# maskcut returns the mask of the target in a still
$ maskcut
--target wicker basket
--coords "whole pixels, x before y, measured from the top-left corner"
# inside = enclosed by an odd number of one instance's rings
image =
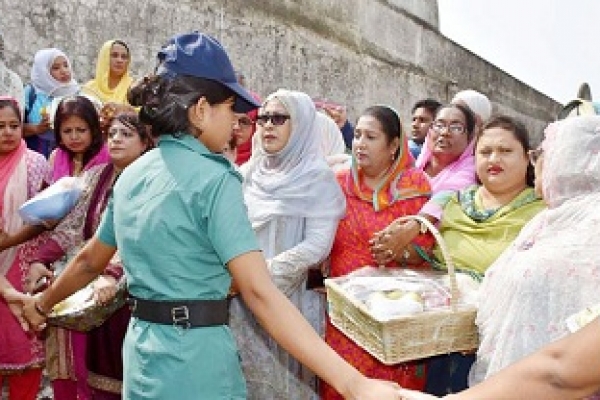
[[[448,270],[450,285],[450,307],[431,310],[420,313],[398,317],[385,321],[378,320],[371,315],[367,307],[361,302],[347,295],[342,287],[337,283],[341,278],[328,279],[325,281],[330,319],[334,326],[384,364],[391,365],[413,360],[459,351],[470,351],[478,347],[478,332],[475,324],[476,310],[475,306],[458,304],[458,291],[454,267],[444,242],[436,228],[427,220],[419,216],[400,217],[400,220],[416,219],[426,224],[436,239],[445,259]]]

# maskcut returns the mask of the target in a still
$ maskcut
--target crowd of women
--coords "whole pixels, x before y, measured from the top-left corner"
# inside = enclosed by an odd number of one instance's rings
[[[599,226],[595,204],[600,180],[600,120],[585,116],[549,125],[542,144],[534,149],[526,127],[514,117],[492,114],[492,103],[482,94],[469,89],[458,93],[447,105],[428,98],[414,104],[410,129],[406,129],[397,111],[389,105],[368,105],[352,125],[343,106],[315,99],[299,91],[279,89],[259,104],[259,96],[244,89],[221,44],[209,36],[195,32],[175,36],[157,52],[157,70],[135,81],[128,73],[131,55],[127,43],[110,39],[100,49],[94,80],[82,85],[77,82],[68,56],[57,48],[42,49],[34,56],[29,85],[4,85],[0,94],[0,242],[0,386],[9,399],[36,399],[45,369],[55,399],[392,399],[447,395],[492,377],[475,395],[505,398],[495,382],[516,379],[509,373],[496,373],[566,334],[565,318],[600,301],[600,266],[593,241]],[[481,282],[477,320],[481,342],[476,354],[451,354],[385,366],[329,322],[321,277],[341,277],[368,265],[425,270],[446,268],[437,243],[425,224],[400,217],[421,215],[436,223],[458,269]],[[109,304],[124,280],[133,306],[122,306],[99,326],[85,333],[46,324],[54,305],[89,284],[99,305]],[[64,218],[29,225],[20,220],[19,207],[43,189],[66,177],[80,177],[83,189],[77,202]],[[569,396],[586,396],[600,388],[600,378],[585,383]],[[0,60],[0,71],[15,80]]]

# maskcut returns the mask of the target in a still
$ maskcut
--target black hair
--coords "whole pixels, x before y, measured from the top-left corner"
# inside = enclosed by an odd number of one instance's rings
[[[84,120],[87,124],[90,130],[92,139],[90,145],[83,155],[83,165],[86,165],[101,149],[104,143],[104,138],[101,130],[98,111],[94,105],[87,97],[78,95],[63,98],[58,105],[54,118],[54,134],[57,145],[72,156],[72,152],[63,144],[60,133],[61,127],[65,120],[72,116],[76,116]]]
[[[381,125],[383,133],[385,134],[387,143],[390,144],[395,138],[399,138],[399,146],[394,156],[396,160],[403,146],[402,139],[403,131],[401,122],[397,112],[390,107],[382,105],[375,105],[368,108],[361,113],[361,117],[366,115],[371,116],[378,120]]]
[[[135,130],[143,143],[146,145],[146,151],[147,151],[154,147],[154,142],[150,132],[150,128],[142,123],[140,120],[138,112],[131,106],[127,104],[111,103],[105,103],[100,112],[100,123],[102,132],[105,139],[106,140],[109,136],[108,132],[113,122],[118,121],[131,129]]]
[[[5,107],[11,108],[14,112],[16,114],[17,118],[21,124],[23,123],[21,111],[19,105],[19,104],[16,99],[9,98],[5,98],[0,100],[0,109],[7,108]]]
[[[112,44],[111,45],[111,51],[113,46],[116,44],[118,44],[122,46],[127,50],[127,54],[131,57],[131,53],[129,47],[124,41],[120,40],[114,40]]]
[[[469,142],[473,137],[475,129],[475,125],[476,121],[475,116],[471,110],[467,107],[461,104],[451,103],[449,104],[443,105],[439,107],[435,115],[436,118],[442,110],[452,108],[458,109],[465,117],[465,127],[467,135]]]
[[[423,99],[416,102],[412,108],[411,110],[411,114],[415,112],[418,108],[424,108],[430,113],[435,116],[438,110],[442,105],[439,101],[436,100],[431,98],[426,98],[428,99]]]
[[[128,100],[131,105],[141,107],[140,114],[140,120],[144,123],[152,126],[152,135],[156,137],[166,134],[178,136],[182,134],[189,134],[191,130],[188,117],[188,108],[197,102],[201,97],[205,97],[207,102],[211,105],[222,103],[236,95],[233,91],[219,82],[213,80],[185,75],[178,75],[173,78],[155,75],[145,77],[130,88],[128,95]]]
[[[530,149],[532,149],[531,145],[529,132],[523,123],[515,118],[505,115],[495,115],[485,124],[477,135],[476,139],[475,148],[477,148],[477,144],[479,140],[484,134],[486,130],[494,128],[500,128],[512,132],[513,136],[520,142],[526,157]],[[535,178],[534,168],[529,161],[526,174],[526,182],[528,186],[533,187]]]

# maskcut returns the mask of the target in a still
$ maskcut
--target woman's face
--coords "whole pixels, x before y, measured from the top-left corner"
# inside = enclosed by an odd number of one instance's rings
[[[0,155],[8,154],[18,148],[22,138],[22,125],[15,111],[10,106],[6,106],[0,109]]]
[[[111,46],[110,57],[110,70],[111,74],[118,76],[122,76],[127,71],[130,60],[130,56],[128,51],[126,47],[119,43],[115,43]]]
[[[235,113],[233,128],[233,135],[236,139],[237,145],[247,142],[250,138],[252,134],[254,122],[252,120],[249,116],[243,113]]]
[[[527,187],[527,170],[529,163],[529,159],[526,151],[513,132],[500,127],[495,127],[484,130],[478,141],[475,153],[476,173],[484,187],[492,193],[507,193],[513,190],[518,190]]]
[[[257,117],[257,133],[261,138],[263,149],[267,154],[275,154],[283,150],[289,141],[291,134],[291,122],[290,115],[281,102],[273,98],[261,108]]]
[[[69,64],[67,60],[64,56],[57,56],[54,60],[50,67],[50,73],[52,77],[56,80],[61,83],[69,83],[72,77],[72,73]]]
[[[60,136],[62,144],[70,151],[75,154],[83,154],[90,146],[92,142],[92,133],[88,124],[84,119],[76,115],[72,115],[65,118],[60,127]]]
[[[352,151],[358,166],[369,176],[378,176],[383,173],[390,167],[394,160],[394,156],[399,146],[399,139],[395,139],[389,143],[379,120],[373,116],[369,115],[363,115],[359,119],[356,125],[352,145]]]
[[[464,114],[457,108],[448,107],[440,110],[435,119],[430,130],[430,140],[429,145],[434,157],[439,158],[448,163],[455,161],[459,158],[469,144],[469,140],[466,128],[466,120]]]
[[[108,148],[111,159],[113,163],[117,168],[122,170],[138,158],[147,149],[148,144],[143,142],[136,129],[128,126],[117,119],[114,119],[108,130]]]
[[[202,119],[200,126],[201,128],[201,133],[198,138],[212,153],[221,153],[224,148],[232,137],[232,129],[234,118],[233,106],[234,104],[234,96],[221,103],[213,105],[208,104],[204,98],[201,99],[202,104],[198,103],[195,107],[201,107]],[[192,110],[190,112],[201,112]]]

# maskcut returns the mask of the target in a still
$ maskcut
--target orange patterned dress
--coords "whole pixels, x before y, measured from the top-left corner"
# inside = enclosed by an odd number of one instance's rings
[[[427,177],[420,171],[410,168],[405,169],[397,165],[386,188],[379,193],[375,193],[363,184],[357,171],[341,171],[337,177],[346,195],[347,205],[346,216],[340,221],[331,253],[331,264],[330,277],[337,277],[345,275],[367,265],[373,265],[374,261],[371,255],[368,242],[374,233],[387,227],[392,221],[401,216],[417,214],[429,198],[430,186]],[[425,362],[418,361],[391,366],[384,365],[361,348],[327,321],[325,337],[327,342],[333,349],[362,373],[369,377],[394,381],[407,388],[423,390],[426,377]],[[429,252],[435,241],[430,234],[418,236],[412,243]],[[343,399],[335,390],[324,382],[321,382],[321,396],[323,400]]]

